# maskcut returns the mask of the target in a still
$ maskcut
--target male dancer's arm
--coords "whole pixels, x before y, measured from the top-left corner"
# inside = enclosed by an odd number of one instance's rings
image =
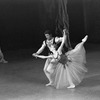
[[[63,38],[64,37],[55,37],[55,42],[58,43],[62,42]]]
[[[39,50],[35,53],[34,53],[31,55],[38,54],[42,53],[42,52],[46,46],[45,41],[43,41],[43,43]]]

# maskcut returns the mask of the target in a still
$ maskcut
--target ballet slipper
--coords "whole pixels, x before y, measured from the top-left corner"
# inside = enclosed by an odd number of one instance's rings
[[[88,37],[88,35],[86,35],[82,40],[82,42],[86,42],[86,41]]]
[[[66,87],[70,89],[71,88],[75,88],[75,87],[74,83],[73,85],[71,85],[68,87]]]

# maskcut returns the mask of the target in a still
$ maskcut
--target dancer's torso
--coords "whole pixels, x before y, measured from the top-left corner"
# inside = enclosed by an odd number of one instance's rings
[[[56,49],[57,43],[55,42],[55,38],[50,39],[52,40],[45,40],[45,43],[48,48],[50,51],[51,52],[52,52]]]

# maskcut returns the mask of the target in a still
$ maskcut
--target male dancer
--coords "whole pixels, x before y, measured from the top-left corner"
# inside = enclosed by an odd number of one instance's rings
[[[62,39],[62,37],[53,37],[49,30],[47,30],[46,32],[45,30],[45,34],[44,32],[46,39],[47,40],[44,40],[42,45],[39,50],[35,53],[32,54],[33,56],[38,54],[38,56],[41,52],[42,54],[42,52],[46,46],[47,46],[50,52],[52,53],[53,49],[57,48],[57,44],[62,42],[63,37]],[[51,62],[51,58],[48,58],[46,61],[45,65],[43,71],[44,69],[44,72],[47,77],[49,81],[49,83],[45,85],[47,86],[52,84],[51,74],[52,74],[54,69],[53,69],[51,65],[49,64],[51,64],[50,60]],[[50,65],[51,66],[49,66],[49,65]]]

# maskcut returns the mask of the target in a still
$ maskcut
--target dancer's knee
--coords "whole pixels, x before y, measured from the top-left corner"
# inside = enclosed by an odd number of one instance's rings
[[[48,73],[49,73],[49,72],[47,68],[44,68],[43,70],[45,74]]]
[[[52,67],[48,67],[47,69],[47,73],[48,72],[52,74],[53,72],[53,68]]]
[[[46,67],[44,67],[43,71],[46,73],[53,73],[53,69],[54,71],[53,66],[54,65],[50,64]]]

